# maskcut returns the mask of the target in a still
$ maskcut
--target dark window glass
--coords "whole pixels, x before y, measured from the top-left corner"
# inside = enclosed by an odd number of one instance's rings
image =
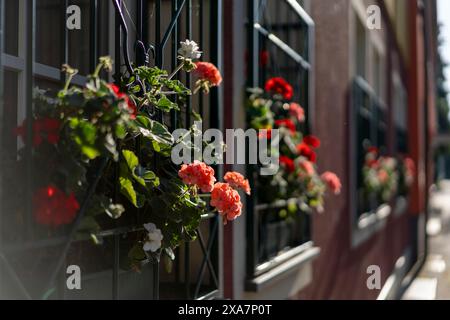
[[[365,27],[356,15],[356,44],[355,48],[356,66],[356,74],[361,77],[365,78],[366,74],[366,34]]]
[[[92,55],[90,44],[91,31],[90,18],[90,0],[77,0],[75,1],[71,1],[70,5],[77,5],[81,11],[81,29],[68,30],[69,47],[68,58],[68,63],[73,67],[79,70],[79,74],[86,75],[91,72],[89,62]],[[108,33],[104,33],[100,36],[107,38]]]
[[[63,63],[62,58],[62,45],[63,35],[65,28],[65,15],[63,12],[63,1],[57,0],[36,0],[36,61],[43,64],[55,67],[59,69]]]
[[[6,53],[11,55],[18,56],[19,29],[19,23],[18,25],[19,17],[19,1],[13,1],[5,1],[5,37],[4,42],[5,49],[4,49]]]

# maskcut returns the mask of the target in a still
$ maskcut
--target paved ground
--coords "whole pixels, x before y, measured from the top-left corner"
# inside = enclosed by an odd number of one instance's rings
[[[431,214],[427,227],[427,231],[429,235],[429,255],[427,261],[424,266],[419,275],[414,281],[403,297],[404,300],[450,300],[450,181],[445,181],[440,184],[440,188],[432,193],[430,201],[430,206],[432,207]]]

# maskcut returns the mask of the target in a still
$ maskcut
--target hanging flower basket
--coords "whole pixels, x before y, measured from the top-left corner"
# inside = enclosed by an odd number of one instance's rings
[[[220,85],[222,78],[218,69],[210,63],[196,61],[202,54],[194,41],[181,42],[178,67],[170,73],[155,67],[140,66],[122,75],[115,84],[109,83],[100,78],[100,71],[112,71],[112,60],[102,56],[96,69],[83,87],[74,86],[71,82],[77,71],[66,64],[63,69],[68,80],[56,97],[51,97],[44,91],[37,90],[35,94],[35,107],[32,119],[26,119],[23,125],[16,129],[16,134],[22,138],[25,145],[19,153],[19,166],[24,165],[25,157],[21,156],[31,142],[33,171],[38,173],[33,180],[33,215],[42,237],[53,236],[64,232],[66,225],[73,229],[73,238],[91,238],[97,245],[102,243],[101,233],[116,226],[123,226],[138,232],[128,251],[125,268],[139,271],[144,263],[158,263],[162,254],[174,260],[173,250],[185,242],[195,240],[202,216],[213,213],[220,215],[225,224],[241,215],[242,205],[238,190],[243,189],[246,193],[250,193],[248,181],[238,173],[226,173],[223,183],[216,181],[214,169],[200,161],[178,167],[170,159],[172,148],[183,141],[176,141],[165,125],[156,119],[173,110],[180,111],[188,97],[201,90],[207,94],[211,87]],[[180,72],[193,72],[196,79],[193,91],[174,77]]]

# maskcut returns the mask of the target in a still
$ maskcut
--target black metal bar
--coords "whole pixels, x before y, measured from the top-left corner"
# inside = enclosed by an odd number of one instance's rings
[[[114,249],[113,256],[114,262],[113,260],[112,288],[112,299],[114,300],[118,300],[119,298],[119,281],[120,251],[120,238],[118,235],[114,235]]]
[[[115,49],[115,70],[114,77],[116,81],[120,78],[121,72],[120,68],[121,64],[121,49],[120,51],[121,36],[122,32],[121,32],[119,20],[120,20],[120,14],[116,10],[115,15],[115,41],[114,45]],[[119,0],[119,6],[121,6],[122,5],[121,0]]]
[[[154,263],[153,265],[152,263],[153,273],[153,299],[155,300],[159,300],[159,289],[160,283],[159,276],[160,270],[159,272],[160,264],[158,263]]]
[[[144,6],[144,2],[146,2],[147,1],[140,0],[136,0],[137,4],[137,18],[136,20],[137,34],[136,36],[137,40],[143,40],[143,33],[144,29],[143,26],[143,22],[145,18]]]
[[[120,234],[113,234],[113,258],[112,281],[112,293],[111,295],[113,300],[118,300],[119,294],[119,267],[120,263],[119,259],[120,255]],[[120,46],[122,34],[121,29],[120,21],[123,17],[120,16],[120,12],[116,10],[115,19],[115,57],[117,61],[115,65],[115,78],[117,82],[120,77],[121,71],[121,53]],[[117,202],[120,193],[119,186],[119,175],[120,175],[118,163],[114,163],[114,178],[113,202]],[[121,8],[122,6],[122,0],[121,0],[116,4]],[[115,229],[117,229],[117,221],[115,221]]]
[[[133,74],[133,68],[130,61],[128,47],[128,30],[122,10],[121,5],[121,0],[112,0],[115,8],[116,10],[116,16],[117,18],[118,16],[120,25],[123,31],[122,44],[124,57],[124,61],[127,69],[130,74]]]
[[[257,177],[255,165],[247,165],[247,173],[252,191],[252,196],[247,196],[246,201],[247,210],[246,221],[246,230],[248,242],[247,247],[247,275],[252,278],[258,261],[258,214],[255,210],[255,204],[257,197],[257,190],[256,185]],[[247,6],[248,13],[247,22],[248,53],[247,66],[247,87],[252,88],[257,87],[259,84],[258,74],[259,58],[259,35],[254,26],[255,22],[258,21],[258,9],[256,0],[249,0]],[[250,149],[248,145],[246,145],[247,155]]]
[[[184,271],[185,289],[186,299],[190,299],[191,298],[190,281],[190,243],[186,242],[185,244],[184,257]]]
[[[198,0],[199,2],[199,45],[202,50],[204,50],[203,48],[205,44],[204,37],[204,23],[203,19],[204,15],[204,4],[203,0]],[[198,93],[199,95],[199,113],[203,118],[204,114],[204,105],[203,92],[202,90]]]
[[[205,244],[202,233],[201,233],[199,229],[197,232],[198,236],[198,240],[202,251],[204,255],[204,259],[205,259],[207,263],[208,269],[210,272],[214,282],[217,287],[218,287],[219,283],[218,278],[216,274],[215,269],[209,257],[210,252],[206,251],[208,250]],[[212,232],[210,236],[210,237],[214,238],[217,236],[216,232]],[[213,228],[213,231],[217,230],[217,228]],[[216,223],[213,224],[216,225]],[[208,245],[209,247],[209,242]]]
[[[213,246],[217,231],[219,219],[215,219],[213,223],[212,229],[209,240],[207,250],[205,254],[198,274],[196,286],[194,294],[194,298],[198,298],[200,290],[202,282],[208,261],[211,263],[209,260],[209,257],[211,253],[211,250]],[[214,271],[214,268],[210,269]],[[198,233],[199,235],[200,237],[200,233]],[[213,274],[213,272],[210,273]]]
[[[142,0],[137,0],[137,23],[136,56],[136,65],[140,66],[148,64],[149,58],[147,50],[148,41],[148,22],[147,15],[148,1]]]
[[[0,157],[0,255],[4,254],[3,253],[3,208],[4,202],[3,177],[4,164],[3,157],[4,159],[3,153]],[[0,133],[4,132],[3,131],[4,117],[4,73],[2,62],[2,54],[0,54]],[[4,49],[4,30],[5,4],[4,0],[0,0],[0,53],[3,53]],[[4,283],[4,267],[0,263],[0,283]],[[7,297],[4,293],[5,289],[4,286],[0,286],[0,299]],[[0,147],[2,150],[4,145],[3,138],[3,134],[0,134]]]
[[[176,14],[180,15],[181,11],[181,9],[178,13],[178,0],[171,0],[172,4],[172,21],[174,21],[174,26],[173,28],[178,32],[172,32],[171,43],[172,47],[171,60],[171,67],[174,71],[177,66],[177,59],[178,39],[179,29],[180,23],[176,22],[178,21],[178,16],[176,16]],[[177,126],[177,111],[175,110],[171,110],[170,115],[171,113],[171,130],[175,130]],[[173,102],[177,102],[175,97]],[[178,79],[178,74],[176,76]]]
[[[186,0],[180,0],[182,1],[172,18],[171,22],[168,27],[160,44],[162,48],[164,48],[168,41],[171,34],[177,23],[177,21],[184,7]]]
[[[96,66],[98,58],[98,22],[98,0],[90,0],[90,32],[89,36],[90,46],[89,54],[90,53],[89,61],[90,71],[94,70]]]
[[[68,28],[63,28],[61,43],[61,51],[62,57],[61,61],[64,63],[68,63],[69,61],[69,32]],[[61,7],[61,17],[65,17],[61,20],[63,26],[65,23],[65,19],[67,15],[68,0],[63,0],[63,3]],[[66,73],[61,70],[60,77],[60,82],[63,87],[65,83],[67,78],[66,77]]]
[[[211,62],[216,65],[219,70],[221,69],[221,61],[220,42],[222,36],[220,32],[220,28],[222,19],[220,12],[221,8],[221,0],[215,1],[210,1],[210,19],[215,22],[211,24],[210,29],[210,42]],[[222,127],[221,121],[222,117],[221,103],[219,97],[219,87],[212,87],[210,93],[210,127],[215,128],[221,129]],[[220,173],[217,174],[220,176]]]
[[[155,16],[156,14],[155,21],[155,56],[156,54],[155,61],[155,66],[159,68],[163,68],[164,60],[164,56],[163,51],[164,47],[161,43],[161,0],[155,0]],[[162,123],[163,121],[163,115],[161,110],[156,110],[156,119]],[[155,161],[156,163],[156,158]]]
[[[163,49],[161,45],[161,0],[155,0],[155,48],[156,52],[155,63],[157,67],[162,68],[163,64]]]
[[[187,39],[191,39],[192,35],[192,0],[188,0],[187,6],[186,17],[186,35]],[[186,102],[186,112],[185,127],[190,129],[191,123],[192,101],[190,96]],[[189,87],[190,87],[191,79],[190,73],[186,73],[186,82],[188,86]]]
[[[26,7],[26,35],[27,43],[25,63],[26,64],[25,75],[25,83],[26,89],[25,96],[26,124],[25,169],[26,180],[25,183],[25,206],[26,218],[25,216],[26,229],[25,238],[33,239],[33,230],[32,215],[33,208],[32,204],[33,186],[33,167],[32,150],[33,132],[32,128],[33,124],[33,110],[34,106],[33,97],[33,89],[34,82],[33,78],[34,72],[35,38],[36,2],[35,0],[31,0]]]

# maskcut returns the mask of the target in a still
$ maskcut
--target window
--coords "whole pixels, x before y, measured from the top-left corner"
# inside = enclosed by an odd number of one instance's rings
[[[353,56],[349,62],[354,64],[353,73],[353,80],[351,85],[350,132],[350,157],[352,165],[351,176],[350,202],[353,206],[352,225],[361,228],[367,226],[367,222],[374,221],[371,216],[376,217],[382,207],[384,209],[384,201],[380,195],[367,185],[366,171],[365,167],[367,152],[375,147],[379,155],[387,156],[388,150],[387,146],[388,140],[388,111],[385,98],[386,86],[385,40],[382,33],[368,32],[364,21],[365,7],[359,2],[354,2],[352,12],[354,20],[352,28],[353,39]]]
[[[376,147],[381,154],[387,152],[386,142],[387,128],[386,107],[376,93],[364,79],[356,77],[353,84],[352,95],[352,116],[356,125],[356,129],[351,136],[354,148],[356,148],[356,168],[355,166],[356,178],[357,208],[357,217],[373,213],[382,205],[376,195],[371,193],[367,194],[364,184],[363,170],[367,149],[370,147]]]
[[[311,63],[313,55],[313,22],[297,1],[291,0],[276,1],[278,0],[258,1],[250,1],[249,12],[249,25],[250,29],[248,67],[248,87],[264,87],[264,83],[271,77],[284,77],[294,88],[294,100],[299,102],[305,110],[307,120],[302,130],[303,134],[311,131],[310,122],[313,115],[312,104],[312,72]],[[248,249],[247,274],[248,278],[247,285],[247,290],[257,290],[253,281],[258,276],[281,265],[285,262],[312,246],[311,237],[311,225],[310,216],[299,209],[296,199],[282,199],[271,203],[267,197],[258,194],[258,185],[252,186],[253,194],[247,201],[247,235]],[[286,219],[282,213],[292,209],[298,212],[294,218]],[[248,165],[249,177],[254,168]]]
[[[220,225],[218,215],[205,215],[201,226],[198,230],[198,241],[178,249],[171,273],[158,265],[147,265],[140,274],[124,270],[122,257],[126,256],[135,225],[111,225],[111,229],[99,235],[104,241],[100,247],[85,239],[73,239],[69,237],[70,227],[61,231],[38,235],[33,227],[31,196],[26,197],[19,206],[12,200],[13,171],[1,173],[0,204],[0,278],[6,282],[0,289],[0,297],[15,298],[82,299],[134,299],[181,298],[200,299],[220,296],[219,237]],[[81,8],[82,30],[69,30],[65,28],[66,1],[54,0],[21,0],[17,1],[4,1],[5,11],[0,19],[5,20],[6,38],[0,66],[7,81],[2,82],[4,112],[0,120],[2,166],[15,167],[17,146],[22,142],[13,134],[13,129],[31,114],[33,105],[31,92],[35,86],[55,92],[60,88],[63,81],[60,70],[62,63],[67,62],[80,71],[74,82],[79,85],[84,84],[86,74],[93,70],[99,56],[110,55],[114,57],[116,69],[120,70],[124,63],[123,47],[124,31],[118,32],[113,1],[85,0],[70,1]],[[219,2],[207,0],[180,1],[156,0],[126,1],[116,0],[121,6],[129,30],[128,47],[133,61],[143,58],[135,50],[135,39],[155,47],[155,59],[149,63],[171,69],[176,62],[178,42],[190,37],[198,42],[207,54],[204,58],[219,66],[221,8]],[[219,90],[214,87],[209,95],[187,102],[185,113],[172,113],[165,121],[171,128],[188,126],[193,122],[189,114],[192,109],[203,115],[206,127],[221,127]],[[72,264],[80,266],[83,273],[83,291],[67,290],[65,267]],[[21,183],[30,187],[33,173],[26,169],[16,168],[26,174]],[[172,22],[173,29],[167,31]],[[19,26],[19,21],[27,22]]]

